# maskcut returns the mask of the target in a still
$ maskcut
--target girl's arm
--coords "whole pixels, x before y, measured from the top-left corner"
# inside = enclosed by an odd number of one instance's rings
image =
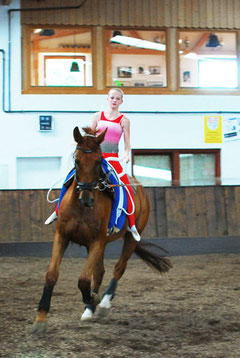
[[[97,124],[100,117],[100,112],[96,112],[93,116],[91,123],[90,128],[95,131],[97,127]]]
[[[122,125],[124,137],[124,142],[125,152],[124,157],[123,159],[128,163],[130,159],[130,122],[128,118],[124,116],[122,120]]]

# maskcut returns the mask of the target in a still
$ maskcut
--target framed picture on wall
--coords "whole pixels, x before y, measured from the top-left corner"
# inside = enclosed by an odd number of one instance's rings
[[[138,82],[134,82],[134,87],[145,87],[146,86],[146,82],[144,81],[136,81]]]
[[[187,70],[185,71],[183,71],[183,78],[182,78],[184,83],[190,83],[191,81],[191,72]]]
[[[149,66],[148,68],[149,72],[151,75],[156,74],[160,74],[160,66]]]
[[[152,82],[147,82],[147,86],[150,87],[163,87],[163,82],[161,81],[150,81]]]
[[[131,78],[132,76],[132,67],[130,66],[119,66],[121,67],[117,67],[117,74],[119,78]]]

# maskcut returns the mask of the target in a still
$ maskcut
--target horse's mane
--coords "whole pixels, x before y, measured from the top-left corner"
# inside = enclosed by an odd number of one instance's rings
[[[88,126],[89,127],[83,127],[82,130],[83,130],[85,134],[84,139],[84,146],[88,149],[93,149],[94,151],[98,149],[99,147],[99,143],[96,141],[98,130],[94,130],[92,129]]]
[[[98,130],[94,130],[90,127],[88,125],[87,127],[83,127],[82,130],[83,130],[85,134],[96,136],[98,132]]]

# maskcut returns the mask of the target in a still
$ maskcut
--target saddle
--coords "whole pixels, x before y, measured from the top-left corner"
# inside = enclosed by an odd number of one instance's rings
[[[127,196],[125,188],[120,179],[117,173],[113,167],[108,163],[106,159],[102,158],[102,163],[101,174],[99,180],[99,190],[105,191],[109,196],[112,200],[112,208],[108,227],[111,229],[115,226],[120,230],[124,224],[125,220],[127,205]],[[64,183],[65,188],[68,189],[72,183],[74,179],[75,173],[75,168],[73,168],[68,174],[66,179]],[[134,180],[129,178],[132,184]],[[102,183],[102,188],[100,187]],[[136,185],[135,188],[136,191]]]

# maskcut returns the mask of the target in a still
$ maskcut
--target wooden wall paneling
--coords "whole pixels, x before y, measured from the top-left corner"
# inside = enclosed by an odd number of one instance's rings
[[[217,186],[215,188],[215,194],[216,214],[216,219],[217,235],[221,236],[228,235],[227,214],[225,206],[225,199],[223,193],[223,187]]]
[[[30,203],[29,201],[30,208],[31,228],[31,241],[42,241],[42,230],[41,211],[41,202],[39,194],[39,192],[35,190],[30,190]]]
[[[224,197],[225,197],[226,212],[228,231],[228,235],[233,236],[238,235],[239,233],[239,224],[237,219],[238,215],[239,208],[238,210],[238,201],[237,203],[238,198],[236,198],[235,193],[236,195],[235,188],[230,186],[227,186],[223,188]]]
[[[11,242],[19,242],[20,240],[20,234],[21,230],[20,227],[19,208],[19,199],[18,192],[14,190],[10,190],[8,193],[9,207],[9,215],[6,219],[8,223],[9,227],[9,237]]]
[[[144,237],[157,237],[156,226],[156,210],[154,196],[154,188],[152,187],[148,187],[144,189],[146,190],[150,203],[150,215],[149,220],[144,231]]]
[[[193,1],[191,0],[185,0],[183,5],[181,6],[183,7],[185,11],[184,12],[184,17],[183,24],[184,22],[187,27],[192,27],[193,23],[193,17],[192,19],[193,11]]]
[[[167,224],[166,207],[165,188],[161,187],[157,187],[155,188],[154,189],[154,195],[156,211],[156,236],[159,237],[167,237],[167,230],[168,232]]]
[[[207,236],[213,237],[218,235],[216,222],[217,222],[216,214],[215,195],[215,188],[213,187],[205,187],[206,195],[206,208],[207,228],[207,232],[208,232]]]
[[[231,28],[233,24],[234,16],[234,0],[228,0],[226,3],[227,10],[226,13],[226,26],[227,28]]]
[[[156,26],[161,27],[202,28],[240,28],[239,11],[239,0],[123,0],[119,1],[107,0],[89,0],[80,8],[75,10],[67,9],[51,11],[29,11],[21,13],[21,20],[23,24],[62,25],[79,25],[102,26],[134,26],[147,27]],[[59,1],[53,0],[45,2],[41,2],[37,0],[21,0],[21,7],[26,8],[42,8],[51,6],[55,7],[59,6]],[[75,5],[67,0],[62,0],[60,6],[64,6]]]
[[[234,7],[233,20],[232,18],[233,23],[233,27],[235,28],[239,28],[240,24],[240,15],[239,17],[240,9],[240,4],[239,0],[234,0]]]
[[[240,188],[238,187],[234,187],[234,193],[236,209],[235,216],[234,220],[235,220],[237,227],[236,226],[237,231],[236,235],[240,235]]]
[[[205,188],[206,187],[202,186],[201,187],[197,187],[194,193],[196,206],[196,212],[197,212],[196,216],[197,236],[203,237],[207,237],[208,235],[207,215],[206,214],[206,193]]]
[[[240,186],[210,186],[208,187],[151,187],[145,188],[149,197],[151,208],[149,221],[144,231],[142,236],[146,238],[163,237],[214,237],[231,235],[236,236],[240,235]],[[47,190],[7,190],[5,191],[0,191],[1,211],[0,210],[1,229],[0,242],[6,242],[53,241],[56,228],[56,222],[47,226],[44,225],[45,220],[55,209],[57,203],[49,204],[46,199]],[[51,200],[59,196],[59,190],[54,190],[51,195]]]
[[[199,26],[200,21],[199,20],[199,11],[198,0],[192,0],[192,27],[194,28],[198,28]]]
[[[8,219],[10,214],[9,209],[9,201],[8,190],[3,190],[5,191],[0,191],[0,204],[1,202],[0,219],[1,226],[0,235],[0,241],[3,242],[9,242],[9,226]]]
[[[168,237],[187,237],[188,233],[186,219],[186,213],[187,215],[186,209],[185,192],[183,187],[173,188],[174,187],[168,188],[167,186],[166,191],[166,209],[167,221],[168,233]]]
[[[192,187],[185,187],[185,191],[186,209],[186,214],[187,232],[189,237],[194,237],[198,236],[198,232],[196,219],[197,215],[197,210],[195,200],[194,189],[196,188]]]
[[[19,198],[19,217],[21,224],[20,238],[21,242],[27,242],[31,241],[31,227],[30,206],[30,191],[28,190],[19,190],[17,191]]]
[[[56,229],[56,220],[55,222],[51,224],[46,226],[44,223],[46,220],[52,213],[55,209],[57,204],[57,202],[53,203],[49,203],[46,198],[48,190],[42,190],[41,193],[41,198],[42,216],[40,226],[41,224],[42,236],[42,240],[45,241],[52,242],[54,239],[54,237]],[[53,190],[50,195],[50,200],[53,200],[59,197],[60,191],[61,190]]]

